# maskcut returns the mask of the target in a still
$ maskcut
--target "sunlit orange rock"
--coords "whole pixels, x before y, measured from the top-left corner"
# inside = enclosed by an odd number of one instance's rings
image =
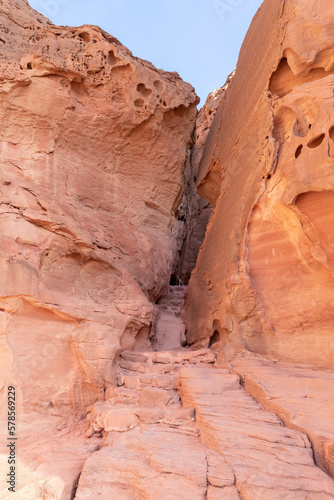
[[[153,303],[168,285],[172,266],[172,230],[183,190],[183,169],[196,117],[198,100],[191,85],[184,83],[177,74],[160,71],[149,63],[136,58],[118,40],[93,25],[78,28],[58,27],[30,8],[25,0],[5,1],[1,5],[0,117],[2,125],[0,135],[1,200],[0,213],[1,241],[0,257],[1,389],[9,382],[17,387],[21,405],[26,410],[46,411],[62,415],[81,410],[103,397],[105,388],[114,382],[113,360],[117,352],[134,347],[136,335],[148,337],[154,320]]]
[[[210,343],[221,349],[221,361],[244,349],[288,361],[330,367],[334,366],[333,308],[334,294],[333,230],[334,206],[334,117],[333,113],[334,53],[334,12],[332,2],[266,0],[255,17],[242,47],[235,75],[218,110],[205,145],[200,170],[200,192],[216,206],[190,283],[187,306],[188,340],[193,344],[205,347]]]

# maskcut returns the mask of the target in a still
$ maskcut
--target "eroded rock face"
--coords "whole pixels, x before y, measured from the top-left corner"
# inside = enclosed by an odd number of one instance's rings
[[[196,122],[196,141],[193,149],[192,160],[193,171],[199,194],[205,199],[207,199],[211,205],[215,205],[216,198],[219,194],[219,190],[222,178],[220,164],[218,163],[207,173],[201,166],[202,159],[205,152],[205,145],[211,130],[212,125],[217,112],[224,104],[226,94],[235,74],[234,70],[228,77],[224,86],[211,92],[208,96],[205,104],[199,112]]]
[[[208,223],[213,210],[212,201],[212,197],[207,197],[207,200],[200,196],[202,183],[206,187],[206,181],[200,178],[200,165],[204,150],[204,145],[210,131],[212,123],[220,104],[222,103],[225,97],[226,91],[234,75],[234,71],[228,78],[226,84],[222,87],[210,93],[204,105],[199,112],[196,121],[196,125],[194,133],[194,143],[187,158],[184,176],[185,191],[182,202],[177,212],[178,220],[173,230],[179,235],[178,239],[174,238],[175,245],[179,242],[176,249],[181,257],[178,259],[174,259],[176,265],[173,271],[180,278],[183,283],[188,284],[192,272],[195,267],[200,248],[203,243]]]
[[[136,335],[147,337],[154,319],[153,303],[168,283],[172,265],[172,232],[176,210],[181,200],[184,164],[195,122],[197,98],[192,87],[181,80],[177,74],[159,71],[149,63],[136,58],[116,39],[94,26],[84,26],[80,28],[56,27],[28,6],[27,0],[4,1],[0,5],[1,26],[0,109],[1,203],[0,207],[1,249],[0,256],[1,390],[10,382],[17,387],[20,403],[25,411],[44,410],[61,415],[82,410],[104,396],[104,388],[114,382],[113,360],[117,352],[134,347]]]
[[[334,80],[334,11],[331,2],[295,0],[266,0],[255,17],[242,48],[235,76],[217,113],[207,140],[200,168],[201,192],[216,206],[196,268],[190,283],[187,309],[188,341],[204,346],[215,342],[229,360],[238,350],[246,349],[288,361],[333,367],[334,360],[333,313],[334,281],[332,223],[334,215],[334,174],[333,170],[334,144],[333,86]]]

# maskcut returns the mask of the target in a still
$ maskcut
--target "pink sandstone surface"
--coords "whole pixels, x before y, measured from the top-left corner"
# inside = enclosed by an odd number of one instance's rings
[[[167,73],[134,56],[120,42],[96,26],[58,27],[29,7],[27,0],[0,0],[0,84],[2,128],[0,134],[0,323],[0,499],[37,500],[329,500],[334,497],[334,382],[332,317],[333,255],[332,241],[334,128],[333,102],[334,8],[329,0],[266,0],[256,15],[244,43],[236,71],[222,88],[214,91],[198,114],[195,90],[175,73]],[[16,492],[13,496],[4,480],[8,471],[7,386],[16,386],[18,435]],[[177,275],[187,282],[196,263],[188,288],[178,283]],[[195,262],[214,205],[203,246]]]
[[[242,47],[235,75],[217,112],[205,145],[200,167],[199,190],[215,207],[188,291],[187,312],[188,340],[191,344],[207,347],[211,341],[219,340],[222,359],[231,359],[238,351],[245,349],[282,360],[334,368],[334,319],[332,308],[334,292],[333,243],[332,232],[334,175],[333,171],[334,125],[333,107],[334,33],[334,10],[331,1],[269,0],[264,2],[255,17]]]
[[[191,86],[181,81],[178,75],[156,70],[151,64],[136,58],[115,39],[93,25],[76,28],[56,27],[29,8],[26,1],[1,2],[1,118],[3,125],[0,138],[1,170],[1,279],[2,367],[1,388],[10,381],[19,388],[22,408],[43,409],[59,415],[84,408],[98,399],[103,399],[104,389],[113,379],[112,361],[117,351],[132,347],[139,332],[147,335],[154,321],[154,303],[168,284],[172,262],[172,230],[175,212],[182,196],[182,171],[195,122],[197,98]]]

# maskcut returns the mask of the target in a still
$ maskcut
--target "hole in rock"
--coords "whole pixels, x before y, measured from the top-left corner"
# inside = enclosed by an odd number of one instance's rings
[[[334,126],[332,126],[329,131],[329,136],[334,142]]]
[[[295,153],[295,158],[298,158],[300,155],[302,151],[303,147],[303,145],[302,145],[298,146],[298,147]]]
[[[144,105],[145,104],[143,99],[136,99],[134,102],[135,107],[143,107]]]
[[[121,65],[115,66],[112,68],[112,73],[113,77],[125,78],[133,72],[133,69],[130,63],[125,65]]]
[[[113,51],[111,50],[110,52],[109,50],[108,63],[111,67],[112,66],[116,64],[117,63],[117,59]]]
[[[320,134],[322,135],[318,136],[310,141],[308,144],[308,147],[314,149],[320,146],[324,140],[325,138],[325,134]]]
[[[210,348],[215,344],[216,344],[220,342],[220,334],[216,329],[210,339],[209,348]]]
[[[73,81],[71,83],[71,89],[75,92],[82,95],[88,95],[88,90],[84,83],[83,82]]]
[[[305,122],[301,122],[297,119],[294,124],[293,127],[293,132],[296,137],[305,137],[307,134],[307,125]]]
[[[209,344],[209,348],[218,348],[218,343],[220,348],[221,344],[222,336],[222,330],[221,325],[219,320],[215,320],[213,321],[213,325],[212,327],[213,333],[210,338]]]
[[[174,111],[176,116],[183,117],[187,112],[187,107],[184,105],[180,105],[179,107],[175,108],[175,110]],[[167,105],[164,101],[164,105],[166,106]]]
[[[291,92],[294,88],[305,83],[314,81],[320,79],[324,78],[333,72],[327,72],[324,68],[312,68],[307,75],[295,75],[289,65],[286,57],[283,57],[280,62],[277,68],[273,73],[270,80],[269,87],[269,91],[274,94],[281,98],[285,96]]]
[[[305,137],[308,132],[308,125],[305,121],[296,119],[296,115],[294,111],[290,108],[286,106],[282,106],[277,112],[275,116],[274,129],[273,134],[275,139],[282,143],[293,135],[299,137]]]
[[[140,350],[141,348],[145,348],[150,343],[149,336],[150,338],[151,327],[147,326],[143,326],[145,327],[140,328],[135,338],[135,342],[134,345],[133,350]]]
[[[85,32],[83,32],[79,34],[79,38],[85,42],[90,42],[91,38],[89,33]]]
[[[152,93],[152,90],[146,87],[145,84],[141,83],[137,85],[137,90],[142,96],[146,98],[147,97]]]
[[[163,88],[162,82],[160,80],[156,80],[154,83],[154,87],[158,90],[157,91],[161,92]]]
[[[170,286],[176,286],[180,284],[179,281],[179,280],[176,274],[172,274],[170,278]]]
[[[32,63],[27,63],[27,69],[32,70],[33,68],[32,67]]]

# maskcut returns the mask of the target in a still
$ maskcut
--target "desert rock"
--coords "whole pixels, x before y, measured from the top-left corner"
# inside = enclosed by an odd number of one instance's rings
[[[223,358],[232,359],[233,355],[243,349],[294,363],[307,363],[321,367],[333,367],[334,349],[332,304],[334,295],[332,233],[334,175],[333,170],[333,70],[334,12],[331,2],[266,0],[256,14],[242,47],[236,71],[216,114],[206,141],[200,168],[200,191],[215,207],[189,288],[187,308],[188,342],[205,347],[218,341]]]
[[[246,37],[235,74],[230,75],[225,85],[211,94],[199,114],[194,89],[176,74],[165,72],[136,57],[116,39],[96,26],[58,27],[29,7],[27,0],[0,0],[0,114],[3,124],[0,134],[0,325],[0,385],[1,403],[0,478],[8,473],[7,385],[16,387],[18,455],[17,499],[22,500],[91,500],[114,498],[118,500],[283,500],[329,500],[334,497],[333,383],[334,379],[333,302],[334,253],[332,248],[334,127],[333,107],[334,61],[333,7],[329,0],[265,0]],[[0,496],[5,500],[13,498],[5,483],[0,484]],[[195,270],[192,274],[210,215],[210,222]]]
[[[25,0],[5,1],[0,5],[1,27],[1,120],[3,125],[0,140],[1,168],[1,200],[0,215],[1,237],[1,326],[2,365],[1,388],[10,382],[20,389],[19,396],[23,408],[60,414],[83,410],[98,399],[103,399],[105,387],[113,382],[113,359],[116,353],[134,347],[136,335],[147,338],[154,322],[154,303],[168,284],[172,266],[172,232],[176,210],[182,198],[184,165],[195,122],[197,98],[192,87],[181,80],[177,74],[159,71],[149,63],[136,58],[116,39],[94,26],[84,26],[79,28],[57,27],[31,9]]]

